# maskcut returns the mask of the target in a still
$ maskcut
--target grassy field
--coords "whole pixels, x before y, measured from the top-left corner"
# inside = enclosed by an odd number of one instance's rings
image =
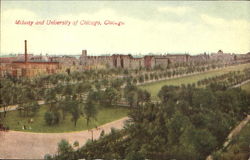
[[[246,92],[250,93],[250,82],[247,83],[241,86],[242,89],[248,91]]]
[[[86,119],[82,116],[77,122],[77,126],[75,127],[73,122],[71,120],[71,116],[72,115],[68,114],[65,120],[61,123],[57,125],[51,126],[46,125],[45,122],[44,118],[44,114],[47,110],[47,106],[42,106],[37,114],[34,118],[31,117],[24,118],[19,116],[19,112],[17,111],[11,111],[7,113],[7,116],[4,121],[4,124],[10,127],[11,130],[22,131],[33,132],[54,133],[64,132],[77,131],[86,130],[92,128],[94,128],[101,125],[121,118],[127,116],[127,114],[129,110],[127,108],[121,107],[103,108],[98,110],[97,120],[92,120],[89,124],[89,126],[86,125]],[[22,130],[22,129],[23,124],[29,128],[26,130]],[[28,120],[31,118],[35,121],[32,123],[28,123]]]
[[[142,85],[139,87],[142,89],[144,89],[150,92],[152,97],[152,99],[158,99],[157,95],[161,88],[166,85],[176,85],[196,83],[199,80],[210,77],[221,75],[227,73],[231,71],[239,71],[244,69],[245,68],[250,67],[250,64],[241,64],[243,65],[231,66],[226,68],[215,70],[210,71],[196,75],[192,75],[185,77],[175,78],[173,79],[160,81],[148,84]]]

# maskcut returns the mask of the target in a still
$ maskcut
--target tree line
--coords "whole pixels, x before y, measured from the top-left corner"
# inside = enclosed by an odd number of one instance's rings
[[[211,83],[218,83],[222,85],[227,88],[241,83],[245,81],[250,79],[250,68],[246,68],[242,71],[237,71],[231,72],[217,76],[212,77],[208,78],[203,78],[205,79],[200,80],[197,82],[197,86],[205,86],[210,84]]]

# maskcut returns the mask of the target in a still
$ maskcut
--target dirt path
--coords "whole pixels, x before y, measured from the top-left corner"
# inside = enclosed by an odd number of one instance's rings
[[[18,104],[16,105],[11,105],[6,107],[6,111],[12,111],[17,109],[18,108]],[[41,100],[39,101],[37,101],[39,105],[41,105],[45,104],[45,101]],[[4,108],[0,108],[0,112],[4,112]]]
[[[250,79],[247,80],[242,82],[232,87],[232,88],[236,88],[241,86],[249,82],[250,82]]]
[[[87,130],[87,131],[74,132],[66,133],[36,133],[24,132],[14,131],[4,132],[0,132],[0,159],[39,159],[44,158],[44,155],[48,153],[51,154],[55,154],[57,151],[57,146],[58,142],[62,139],[66,139],[72,144],[77,140],[80,144],[80,146],[84,145],[87,140],[92,138],[92,132]],[[96,139],[98,138],[102,130],[103,130],[107,133],[111,132],[111,128],[122,129],[125,121],[129,118],[124,116],[124,118],[114,121],[98,127],[98,129],[92,129],[93,133],[93,138]]]
[[[230,133],[227,138],[228,139],[223,145],[223,147],[227,147],[233,138],[233,137],[237,136],[240,132],[247,124],[250,120],[250,115],[248,115],[245,119],[240,122]]]

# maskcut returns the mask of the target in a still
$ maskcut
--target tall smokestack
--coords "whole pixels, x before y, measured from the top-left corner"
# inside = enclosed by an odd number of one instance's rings
[[[25,64],[27,61],[27,40],[23,41],[25,42]]]

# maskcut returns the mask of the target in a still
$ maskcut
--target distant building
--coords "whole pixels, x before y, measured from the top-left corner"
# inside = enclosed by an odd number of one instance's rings
[[[220,50],[216,53],[212,53],[210,57],[211,60],[220,61],[221,63],[224,62],[228,62],[228,63],[234,60],[235,60],[235,55],[233,54],[228,53],[224,53],[222,52],[224,51]]]
[[[11,75],[15,77],[32,77],[44,74],[51,74],[55,73],[60,69],[59,62],[55,62],[49,61],[48,60],[46,57],[35,57],[32,55],[27,53],[27,42],[25,39],[25,54],[23,55],[19,55],[15,58],[17,59],[12,59],[7,63],[5,62],[4,64],[4,59],[0,58],[1,63],[0,68],[0,76],[3,77],[9,75]]]
[[[78,70],[78,71],[85,70],[103,68],[118,68],[131,69],[146,68],[151,69],[158,66],[165,68],[170,65],[179,63],[197,63],[218,62],[224,64],[243,63],[250,62],[250,53],[246,54],[237,54],[223,53],[222,49],[215,53],[210,54],[212,55],[205,54],[207,53],[192,56],[188,54],[177,54],[155,55],[147,55],[143,57],[134,57],[128,53],[128,55],[114,54],[110,56],[107,55],[103,56],[91,56],[87,55],[87,50],[82,50],[82,53],[79,58],[72,56],[44,56],[40,55],[38,56],[31,54],[27,54],[27,42],[25,39],[25,49],[24,54],[20,54],[14,57],[4,57],[0,58],[1,65],[0,66],[0,77],[3,77],[9,74],[16,77],[31,77],[44,74],[51,74],[61,72],[68,72]]]

